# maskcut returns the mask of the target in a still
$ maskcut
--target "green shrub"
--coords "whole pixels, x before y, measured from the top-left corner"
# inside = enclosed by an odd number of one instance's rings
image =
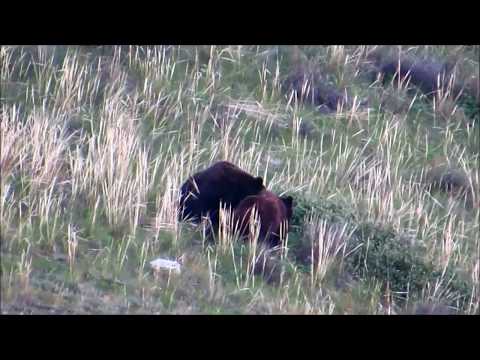
[[[458,103],[459,105],[463,107],[466,116],[476,123],[477,123],[477,125],[480,120],[480,105],[476,99],[472,96],[465,94],[463,96],[459,98]]]
[[[353,212],[338,204],[330,200],[327,200],[320,197],[314,198],[308,198],[302,194],[293,194],[294,200],[294,206],[291,224],[293,232],[301,232],[306,216],[314,216],[333,223],[355,222],[355,217]]]
[[[344,206],[337,204],[330,200],[320,198],[312,199],[302,195],[295,194],[295,203],[289,238],[289,246],[297,263],[306,257],[301,254],[308,253],[311,245],[304,233],[304,226],[309,216],[313,216],[331,223],[349,224],[356,229],[347,245],[347,254],[350,250],[358,248],[345,258],[344,270],[360,280],[378,281],[386,288],[387,282],[391,291],[398,293],[398,297],[405,300],[407,296],[412,299],[420,299],[424,291],[428,286],[433,287],[442,277],[446,280],[444,284],[448,289],[448,298],[457,306],[462,308],[470,298],[472,289],[471,282],[461,277],[451,265],[447,268],[442,276],[442,270],[437,268],[433,262],[427,260],[426,248],[419,242],[412,244],[405,242],[393,228],[369,223],[359,223],[353,213]],[[300,264],[300,270],[309,271]]]
[[[392,228],[386,227],[382,228],[369,223],[358,225],[353,238],[356,243],[363,245],[345,260],[346,270],[360,278],[375,279],[381,282],[386,286],[387,282],[391,291],[398,293],[400,298],[407,298],[403,294],[407,293],[410,298],[417,299],[421,297],[423,291],[428,285],[433,286],[442,278],[442,271],[436,267],[434,263],[426,260],[426,250],[421,244],[411,245],[401,240],[397,233]],[[443,275],[446,280],[450,295],[451,302],[462,308],[470,298],[472,289],[471,284],[456,273],[455,269],[449,266]]]

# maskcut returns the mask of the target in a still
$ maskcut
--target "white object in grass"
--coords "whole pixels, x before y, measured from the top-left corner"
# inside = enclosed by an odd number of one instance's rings
[[[175,271],[176,273],[180,273],[180,268],[181,264],[179,262],[171,260],[158,258],[150,262],[151,267],[156,271],[165,270]]]

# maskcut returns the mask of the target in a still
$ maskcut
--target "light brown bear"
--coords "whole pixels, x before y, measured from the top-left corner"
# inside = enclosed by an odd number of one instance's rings
[[[264,241],[273,246],[279,245],[281,242],[280,230],[281,232],[281,224],[284,223],[284,235],[288,230],[288,225],[291,220],[293,205],[293,199],[291,196],[279,197],[270,191],[264,190],[257,195],[247,197],[241,201],[235,209],[234,214],[234,223],[237,224],[239,232],[243,236],[248,236],[250,228],[251,214],[253,208],[255,207],[260,221],[260,232],[259,241]]]

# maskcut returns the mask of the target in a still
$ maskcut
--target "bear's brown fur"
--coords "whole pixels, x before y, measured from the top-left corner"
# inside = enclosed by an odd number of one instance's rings
[[[259,241],[265,241],[271,245],[279,245],[281,240],[280,232],[282,223],[286,224],[284,230],[288,232],[288,225],[292,216],[293,200],[291,196],[283,197],[279,197],[266,189],[257,195],[248,197],[241,201],[239,205],[235,208],[234,215],[234,221],[241,235],[248,236],[250,227],[251,213],[255,206],[260,222],[260,230]]]
[[[233,209],[246,197],[252,195],[256,195],[264,189],[262,177],[254,177],[228,161],[220,161],[210,167],[191,176],[181,187],[180,202],[179,220],[184,220],[189,219],[198,224],[203,216],[208,216],[214,229],[218,228],[220,201]]]

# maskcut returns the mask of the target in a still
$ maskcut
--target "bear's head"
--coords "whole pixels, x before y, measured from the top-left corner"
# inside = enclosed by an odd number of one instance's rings
[[[284,204],[286,208],[287,214],[287,219],[290,221],[292,217],[293,213],[293,198],[290,196],[286,196],[280,198]]]
[[[265,187],[263,183],[263,178],[261,177],[255,177],[252,182],[251,187],[251,188],[248,195],[256,195],[260,193],[261,191],[265,190]]]

